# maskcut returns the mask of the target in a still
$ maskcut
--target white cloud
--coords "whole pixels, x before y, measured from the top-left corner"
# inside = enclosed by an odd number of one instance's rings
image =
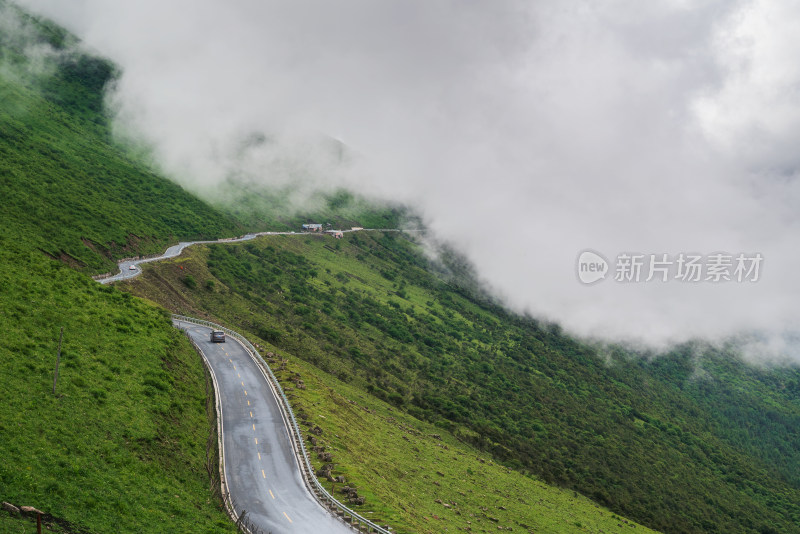
[[[796,276],[798,221],[797,139],[800,132],[800,69],[796,61],[798,17],[789,4],[756,1],[564,2],[348,2],[190,1],[155,2],[26,0],[20,3],[49,15],[76,31],[90,46],[115,59],[125,70],[113,99],[119,110],[119,124],[152,143],[164,169],[177,181],[198,187],[221,180],[232,168],[271,183],[307,182],[354,187],[369,195],[403,200],[418,206],[437,235],[456,244],[474,262],[482,278],[515,309],[549,318],[582,335],[643,340],[657,345],[698,336],[714,339],[752,329],[779,333],[798,328],[800,279]],[[587,288],[577,282],[574,259],[585,247],[605,253],[761,252],[765,258],[761,281],[755,284],[618,284],[608,280]],[[351,167],[335,167],[316,141],[320,133],[339,137],[360,156]],[[261,130],[276,140],[235,159],[242,137]]]

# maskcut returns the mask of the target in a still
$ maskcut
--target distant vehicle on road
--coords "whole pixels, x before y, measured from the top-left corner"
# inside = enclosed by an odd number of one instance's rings
[[[129,268],[129,270],[135,271],[137,269],[135,265],[130,265]]]
[[[224,343],[225,341],[225,333],[222,331],[218,331],[216,330],[211,332],[210,337],[210,342]]]

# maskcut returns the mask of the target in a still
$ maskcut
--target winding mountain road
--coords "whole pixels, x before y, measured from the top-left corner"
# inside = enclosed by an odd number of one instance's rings
[[[142,273],[140,265],[146,263],[159,261],[179,256],[185,248],[197,244],[221,244],[248,241],[261,236],[278,235],[289,235],[298,236],[321,235],[307,232],[284,231],[286,232],[263,232],[247,234],[241,237],[215,240],[181,242],[168,248],[162,255],[151,257],[121,261],[118,264],[120,272],[114,275],[102,275],[95,277],[96,281],[102,284],[106,284],[135,277]],[[363,231],[398,232],[415,232],[419,230],[379,229],[360,229],[338,230],[343,233],[349,233]]]
[[[354,530],[325,508],[311,493],[304,482],[289,434],[289,427],[274,390],[249,352],[235,338],[229,337],[226,343],[211,343],[209,339],[210,327],[175,319],[172,324],[186,331],[199,349],[209,366],[219,397],[218,409],[221,422],[223,477],[226,492],[235,504],[236,515],[245,515],[249,524],[271,534],[298,533],[351,534]],[[97,282],[104,284],[133,278],[141,274],[141,264],[177,257],[188,247],[197,244],[220,244],[240,242],[270,235],[288,235],[305,236],[308,232],[253,232],[242,237],[207,241],[182,242],[168,248],[162,255],[119,262],[120,273],[94,277]],[[371,531],[388,533],[389,529],[374,524],[336,502],[337,506]],[[362,231],[404,232],[398,229],[372,229],[355,228],[340,231],[346,233]],[[333,502],[333,496],[327,495],[327,502]]]
[[[118,264],[120,272],[115,275],[96,279],[99,283],[104,284],[132,278],[141,274],[140,264],[159,261],[179,256],[185,248],[197,244],[210,244],[233,243],[251,240],[264,235],[303,235],[302,233],[294,232],[262,232],[247,234],[238,238],[202,241],[181,242],[166,249],[166,251],[161,255],[153,257],[123,261]]]
[[[245,510],[249,522],[265,532],[278,533],[307,533],[352,534],[353,530],[318,503],[305,485],[277,399],[267,380],[246,349],[236,340],[228,336],[226,343],[213,343],[209,341],[210,328],[176,320],[175,326],[185,330],[199,348],[211,369],[219,391],[222,423],[224,474],[228,491],[234,500],[238,514]]]

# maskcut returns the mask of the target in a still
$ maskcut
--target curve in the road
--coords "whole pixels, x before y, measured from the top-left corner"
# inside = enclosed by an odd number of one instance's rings
[[[297,232],[264,232],[260,233],[251,233],[238,238],[214,240],[200,241],[181,242],[175,245],[168,247],[162,255],[146,258],[120,261],[118,265],[120,271],[116,275],[110,276],[101,275],[96,281],[104,284],[132,278],[138,276],[141,272],[140,264],[159,261],[179,256],[185,248],[197,244],[206,244],[229,243],[247,241],[263,235],[293,235]]]
[[[232,510],[235,517],[247,512],[247,521],[271,533],[320,532],[336,534],[353,532],[346,524],[340,521],[315,499],[305,485],[289,437],[288,422],[284,420],[275,393],[249,353],[238,341],[232,339],[230,346],[237,355],[235,360],[230,351],[222,350],[224,357],[219,354],[221,346],[208,341],[209,327],[176,320],[176,325],[187,331],[209,365],[219,396],[220,418],[223,422],[221,444],[226,491],[236,502],[237,510]],[[113,275],[104,275],[94,278],[100,283],[105,284],[138,276],[141,272],[140,264],[158,261],[179,256],[185,248],[195,244],[218,244],[248,241],[260,236],[275,235],[308,235],[308,232],[262,232],[229,239],[184,242],[168,247],[162,255],[119,262],[120,273]],[[318,486],[326,500],[370,531],[389,533],[388,527],[380,527],[342,505]],[[362,231],[405,232],[409,230],[353,228],[342,233]],[[248,368],[247,375],[258,388],[247,391],[247,383],[241,375],[241,369]],[[253,444],[249,443],[244,430],[248,423],[252,431]],[[257,410],[249,410],[250,405],[255,408],[253,394],[261,396]],[[235,373],[242,390],[237,395],[236,381],[232,379],[231,372]],[[231,368],[226,366],[226,357]],[[259,429],[265,432],[258,436]]]
[[[248,521],[266,532],[281,533],[311,533],[352,534],[353,530],[317,502],[305,485],[278,402],[270,385],[249,353],[237,340],[229,337],[225,343],[213,343],[208,340],[211,328],[194,324],[176,321],[176,325],[186,331],[201,351],[211,370],[218,387],[221,408],[224,473],[227,489],[236,504],[236,511],[240,516],[245,510]]]
[[[142,271],[139,265],[146,263],[158,261],[179,256],[185,248],[197,244],[218,244],[233,243],[251,240],[261,236],[276,235],[285,235],[302,236],[311,235],[307,232],[301,232],[288,231],[284,232],[266,232],[252,233],[236,238],[225,238],[217,240],[213,240],[182,242],[172,246],[168,247],[162,255],[144,258],[125,260],[118,263],[119,273],[112,275],[99,275],[94,278],[101,284],[106,284],[122,280],[130,279],[138,276]],[[362,231],[400,232],[408,230],[390,229],[353,229],[349,230],[338,230],[343,233],[348,233]]]

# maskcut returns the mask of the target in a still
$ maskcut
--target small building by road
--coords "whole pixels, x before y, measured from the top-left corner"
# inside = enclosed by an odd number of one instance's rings
[[[324,233],[331,235],[335,238],[340,240],[343,236],[343,232],[340,230],[328,230]]]

